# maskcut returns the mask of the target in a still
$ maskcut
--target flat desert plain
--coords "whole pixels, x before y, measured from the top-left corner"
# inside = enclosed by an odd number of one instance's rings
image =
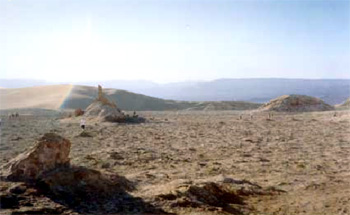
[[[329,214],[350,214],[350,111],[329,112],[300,113],[294,114],[274,113],[270,119],[267,112],[254,112],[251,119],[250,112],[224,111],[209,112],[203,111],[193,111],[173,112],[139,112],[138,114],[146,118],[147,123],[135,124],[101,123],[87,120],[87,129],[83,134],[79,126],[80,117],[65,118],[36,116],[22,116],[17,119],[3,118],[1,129],[1,145],[0,152],[1,164],[5,164],[12,158],[31,147],[45,132],[54,132],[70,140],[72,144],[70,156],[72,164],[124,176],[136,187],[127,194],[168,213],[183,214],[281,214],[287,215],[302,214],[308,215]],[[214,181],[218,178],[229,178],[237,182],[255,185],[272,192],[243,196],[243,203],[237,204],[231,203],[231,210],[206,200],[207,206],[199,197],[198,204],[186,204],[174,194],[179,187],[204,181]],[[37,196],[26,207],[29,212],[31,207],[51,207],[49,198]],[[3,210],[3,213],[21,214],[21,208]],[[62,213],[80,214],[78,210],[73,211],[67,208]],[[143,213],[130,209],[128,213],[135,214]],[[2,189],[9,185],[2,181]],[[115,208],[123,205],[122,200]],[[101,209],[101,214],[109,211]]]

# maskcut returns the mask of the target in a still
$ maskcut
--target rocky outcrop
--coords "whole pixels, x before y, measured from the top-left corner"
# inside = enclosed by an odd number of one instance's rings
[[[99,101],[94,101],[93,103],[88,106],[85,112],[84,116],[99,119],[97,120],[104,121],[115,122],[122,121],[125,119],[125,115],[119,109],[109,105],[106,105]]]
[[[107,105],[113,107],[113,108],[117,108],[117,105],[113,102],[112,102],[106,98],[102,90],[102,88],[99,84],[98,86],[98,98],[97,96],[96,101],[98,101],[102,103],[103,105]]]
[[[334,107],[328,104],[327,104],[323,101],[321,99],[309,96],[301,95],[284,95],[272,100],[265,104],[260,107],[259,110],[266,111],[288,112],[301,112],[322,111],[327,111],[334,110]]]
[[[45,174],[39,183],[45,184],[50,191],[58,196],[61,193],[68,193],[71,195],[81,195],[84,197],[89,197],[89,195],[96,195],[100,194],[105,195],[115,192],[123,190],[134,190],[134,184],[126,179],[125,177],[114,174],[101,173],[100,171],[95,170],[82,167],[76,167],[72,166],[70,167],[62,168],[58,168]],[[83,191],[84,195],[81,194]]]
[[[182,207],[201,208],[211,210],[225,211],[230,213],[241,214],[240,208],[245,206],[245,202],[250,196],[269,195],[277,195],[285,191],[274,188],[263,188],[258,185],[245,180],[237,180],[230,178],[219,177],[202,181],[190,181],[179,183],[173,183],[168,185],[165,191],[155,196],[156,200],[166,207],[174,208],[175,207]],[[236,208],[231,208],[231,204],[236,205]]]
[[[7,179],[16,180],[35,180],[39,178],[43,173],[54,169],[61,166],[68,166],[70,161],[69,156],[71,144],[70,141],[56,134],[52,133],[47,133],[38,140],[35,146],[19,155],[10,161],[2,168],[4,171],[3,177],[4,175]]]
[[[119,122],[121,122],[125,120],[125,116],[121,111],[119,108],[117,108],[116,104],[111,101],[107,99],[102,90],[102,88],[99,84],[98,89],[98,96],[95,101],[86,108],[84,116],[88,117],[92,117],[96,118],[100,121]]]

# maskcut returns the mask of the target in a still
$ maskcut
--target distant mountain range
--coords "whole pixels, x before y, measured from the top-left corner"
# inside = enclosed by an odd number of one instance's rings
[[[86,82],[73,83],[80,85],[96,86],[99,84],[106,88],[110,88],[121,89],[149,96],[165,99],[188,101],[247,101],[251,102],[264,103],[278,96],[289,94],[299,94],[317,97],[332,105],[341,103],[350,97],[350,79],[290,79],[268,78],[258,78],[254,79],[221,79],[205,82],[183,82],[163,84],[158,84],[153,82],[140,80],[136,81],[122,81],[118,80]],[[8,80],[0,79],[0,87],[11,88],[27,87],[32,86],[58,84],[43,81],[33,80]]]
[[[19,88],[10,88],[0,89],[0,110],[21,110],[21,113],[28,113],[39,109],[41,114],[43,110],[54,110],[73,110],[79,108],[85,109],[89,105],[96,99],[98,92],[96,87],[76,85],[47,85],[41,86]],[[144,111],[151,110],[155,111],[174,110],[249,110],[258,108],[260,104],[248,102],[228,101],[218,102],[198,102],[178,101],[161,99],[134,93],[123,90],[119,90],[110,88],[104,88],[103,91],[109,99],[116,102],[117,106],[123,110],[130,111]]]

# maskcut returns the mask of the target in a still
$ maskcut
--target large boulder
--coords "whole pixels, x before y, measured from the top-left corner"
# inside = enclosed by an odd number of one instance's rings
[[[259,109],[263,111],[267,111],[288,112],[301,112],[322,111],[327,111],[334,110],[334,107],[328,104],[327,104],[323,101],[321,99],[309,96],[301,95],[284,95],[272,100],[265,104],[260,107]]]
[[[45,133],[37,142],[34,147],[31,148],[9,161],[2,169],[4,170],[3,174],[7,179],[14,180],[35,180],[39,178],[43,173],[54,169],[58,167],[65,166],[69,165],[70,161],[69,156],[71,144],[70,141],[56,134],[52,133]]]

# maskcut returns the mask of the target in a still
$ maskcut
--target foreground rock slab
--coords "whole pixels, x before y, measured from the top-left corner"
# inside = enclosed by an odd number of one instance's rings
[[[31,180],[35,180],[39,178],[43,173],[54,169],[61,166],[65,166],[69,165],[70,161],[69,156],[71,145],[70,141],[56,134],[52,133],[46,133],[38,140],[35,146],[24,152],[13,159],[3,166],[3,172],[2,176],[10,180],[20,180],[24,181]]]
[[[144,214],[167,214],[161,209],[159,209],[137,197],[132,196],[127,192],[135,189],[134,183],[117,174],[104,172],[79,166],[70,165],[70,161],[69,156],[71,145],[70,141],[54,133],[47,133],[37,141],[34,147],[19,155],[4,166],[0,183],[0,208],[3,214],[109,214],[127,214],[131,213]]]

